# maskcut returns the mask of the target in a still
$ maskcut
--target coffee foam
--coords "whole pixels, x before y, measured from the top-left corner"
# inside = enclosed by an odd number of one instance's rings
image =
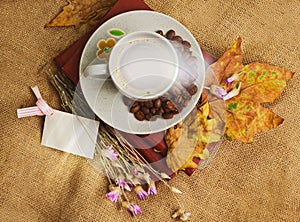
[[[170,46],[164,41],[156,36],[152,36],[147,38],[137,38],[129,41],[118,46],[118,54],[114,62],[115,62],[114,66],[119,68],[113,71],[112,75],[114,75],[116,80],[124,90],[134,95],[141,96],[159,95],[164,89],[169,87],[173,82],[175,73],[177,72],[176,56]]]

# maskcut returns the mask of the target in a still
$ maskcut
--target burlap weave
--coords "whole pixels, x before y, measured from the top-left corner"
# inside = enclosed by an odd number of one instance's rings
[[[289,83],[287,88],[279,99],[267,106],[285,119],[284,123],[277,128],[256,136],[254,144],[248,145],[237,142],[223,142],[217,155],[207,169],[196,172],[191,178],[181,173],[169,183],[182,191],[181,197],[187,210],[193,213],[192,221],[300,221],[300,138],[299,134],[300,122],[300,91],[299,87],[300,59],[300,18],[300,4],[298,0],[281,1],[277,0],[256,1],[176,0],[168,1],[146,0],[150,7],[157,11],[172,16],[188,27],[203,48],[216,57],[220,56],[234,41],[240,35],[243,39],[244,62],[248,63],[256,60],[282,66],[297,73]],[[104,196],[107,189],[107,182],[104,176],[95,171],[84,158],[53,150],[40,145],[43,117],[16,118],[16,108],[32,106],[36,99],[28,86],[38,85],[44,98],[55,108],[61,109],[58,95],[49,82],[45,73],[39,71],[41,67],[86,32],[86,26],[79,29],[67,28],[46,28],[42,27],[67,3],[63,0],[44,1],[40,0],[0,0],[0,9],[1,32],[0,39],[1,52],[0,67],[1,84],[0,105],[0,221],[133,221],[132,217],[123,210],[122,212]],[[170,214],[178,207],[166,187],[158,185],[159,195],[140,203],[144,213],[137,218],[141,221],[171,221]]]

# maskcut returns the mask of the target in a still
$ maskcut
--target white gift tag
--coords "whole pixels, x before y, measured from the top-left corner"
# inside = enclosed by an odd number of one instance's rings
[[[99,122],[97,121],[85,118],[68,113],[55,110],[54,111],[53,115],[49,115],[45,117],[44,127],[43,131],[42,140],[42,145],[56,149],[66,152],[92,159],[94,155],[95,146],[98,132]]]

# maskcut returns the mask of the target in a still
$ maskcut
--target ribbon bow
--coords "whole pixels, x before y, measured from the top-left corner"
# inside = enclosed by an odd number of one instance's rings
[[[36,116],[51,115],[55,112],[54,111],[46,102],[42,97],[39,90],[37,86],[33,86],[35,87],[31,87],[34,93],[37,98],[36,106],[19,109],[17,109],[17,114],[18,118],[21,118],[31,116]]]

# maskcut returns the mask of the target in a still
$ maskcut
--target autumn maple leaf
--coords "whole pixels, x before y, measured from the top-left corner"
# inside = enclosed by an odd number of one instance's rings
[[[282,91],[285,89],[287,80],[291,79],[294,73],[283,68],[264,63],[255,62],[245,65],[242,62],[241,38],[238,38],[231,48],[230,48],[214,63],[207,69],[207,75],[211,75],[210,71],[213,72],[220,86],[228,92],[238,85],[240,83],[240,90],[239,94],[225,101],[226,105],[226,117],[225,136],[230,140],[238,140],[247,143],[251,143],[255,134],[271,129],[279,125],[283,122],[283,118],[282,118],[269,109],[265,108],[260,104],[268,102],[272,102],[281,95]]]
[[[68,5],[64,6],[63,11],[58,14],[52,21],[45,25],[46,27],[67,26],[74,26],[77,28],[82,24],[87,23],[93,25],[103,17],[111,8],[115,4],[116,0],[68,0]]]

